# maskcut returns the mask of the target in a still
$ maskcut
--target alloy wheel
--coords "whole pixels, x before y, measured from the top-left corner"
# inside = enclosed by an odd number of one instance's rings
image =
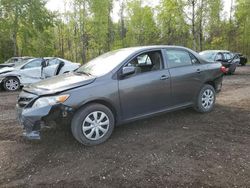
[[[8,79],[5,83],[6,88],[11,91],[14,91],[18,89],[19,87],[19,82],[15,79]]]
[[[104,112],[100,111],[94,111],[87,115],[83,122],[82,127],[82,131],[85,136],[90,140],[98,140],[104,136],[108,131],[110,122],[108,117]]]
[[[202,96],[202,100],[201,98],[202,102],[202,106],[206,109],[207,109],[211,108],[214,102],[214,94],[212,90],[211,89],[207,89],[203,92]]]

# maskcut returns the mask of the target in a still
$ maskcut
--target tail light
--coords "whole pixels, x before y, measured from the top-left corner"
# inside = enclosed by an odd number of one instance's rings
[[[227,73],[228,72],[228,68],[227,68],[223,66],[221,66],[220,71],[223,73]]]

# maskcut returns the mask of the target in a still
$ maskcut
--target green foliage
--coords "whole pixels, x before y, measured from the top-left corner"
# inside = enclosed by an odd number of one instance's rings
[[[46,0],[0,0],[0,61],[2,62],[12,56],[22,56],[26,55],[33,56],[58,56],[69,59],[76,62],[85,62],[107,51],[123,47],[159,44],[180,45],[192,48],[196,50],[215,49],[226,49],[240,52],[250,56],[250,0],[236,0],[236,5],[231,8],[230,14],[230,18],[223,17],[223,0],[161,0],[158,6],[154,8],[147,5],[144,0],[66,0],[67,11],[53,13],[45,8]],[[115,1],[120,3],[119,20],[117,23],[113,21],[111,16]]]
[[[184,14],[181,10],[185,9],[184,8],[184,2],[180,0],[161,0],[159,5],[158,8],[159,11],[158,16],[158,23],[160,30],[160,43],[164,44],[173,45],[171,44],[187,46],[188,42],[190,38],[189,36],[188,25],[185,20]]]
[[[235,15],[236,19],[237,33],[237,39],[236,44],[237,50],[249,55],[250,57],[250,1],[248,0],[237,0]]]
[[[158,31],[153,16],[153,10],[148,6],[142,6],[142,4],[141,0],[135,0],[128,3],[127,11],[128,11],[127,29],[128,29],[126,40],[128,46],[145,45],[152,44],[156,44],[158,39]]]
[[[5,32],[9,33],[8,37],[8,41],[12,43],[13,53],[12,55],[16,56],[23,55],[28,55],[37,56],[43,54],[41,51],[44,49],[46,52],[47,46],[43,45],[50,41],[51,37],[44,37],[46,28],[53,26],[53,16],[45,7],[45,0],[0,0],[1,10],[0,18],[0,23],[2,26],[1,33]]]

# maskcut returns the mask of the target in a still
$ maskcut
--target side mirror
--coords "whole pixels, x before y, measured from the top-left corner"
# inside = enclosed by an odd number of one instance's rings
[[[123,67],[122,70],[122,76],[125,76],[130,75],[135,73],[136,68],[132,66],[127,66],[129,67]]]
[[[47,65],[47,64],[46,60],[42,60],[41,64],[42,68],[46,67]]]

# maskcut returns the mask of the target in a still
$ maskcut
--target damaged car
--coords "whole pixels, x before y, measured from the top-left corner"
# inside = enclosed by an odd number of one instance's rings
[[[18,90],[21,86],[23,86],[40,81],[43,79],[61,74],[76,70],[81,65],[78,63],[73,63],[67,60],[59,58],[48,57],[46,58],[36,58],[28,60],[22,61],[23,62],[17,64],[12,67],[5,67],[0,69],[0,83],[5,90],[8,91],[14,91]]]
[[[62,122],[69,122],[71,126],[71,130],[74,138],[82,144],[89,146],[102,143],[110,137],[116,125],[119,125],[133,121],[149,117],[166,112],[191,107],[201,113],[206,113],[212,111],[214,107],[217,92],[221,90],[223,75],[220,69],[222,65],[217,62],[211,63],[206,61],[195,52],[187,48],[174,46],[145,46],[143,47],[137,47],[127,48],[109,52],[94,59],[85,64],[75,71],[64,75],[61,75],[24,87],[18,98],[17,107],[18,118],[20,123],[24,130],[24,136],[29,139],[41,139],[42,135],[42,129],[47,126],[50,121],[57,121],[59,126],[63,126]]]
[[[230,75],[234,74],[235,71],[240,62],[240,58],[239,55],[233,53],[229,51],[223,50],[207,50],[199,53],[202,57],[208,61],[214,62],[215,61],[220,62],[225,68],[224,74],[230,74]]]
[[[27,61],[34,58],[35,57],[31,57],[25,56],[23,57],[13,57],[4,62],[5,63],[0,64],[0,69],[4,67],[12,67],[19,64],[25,62],[23,61]]]

